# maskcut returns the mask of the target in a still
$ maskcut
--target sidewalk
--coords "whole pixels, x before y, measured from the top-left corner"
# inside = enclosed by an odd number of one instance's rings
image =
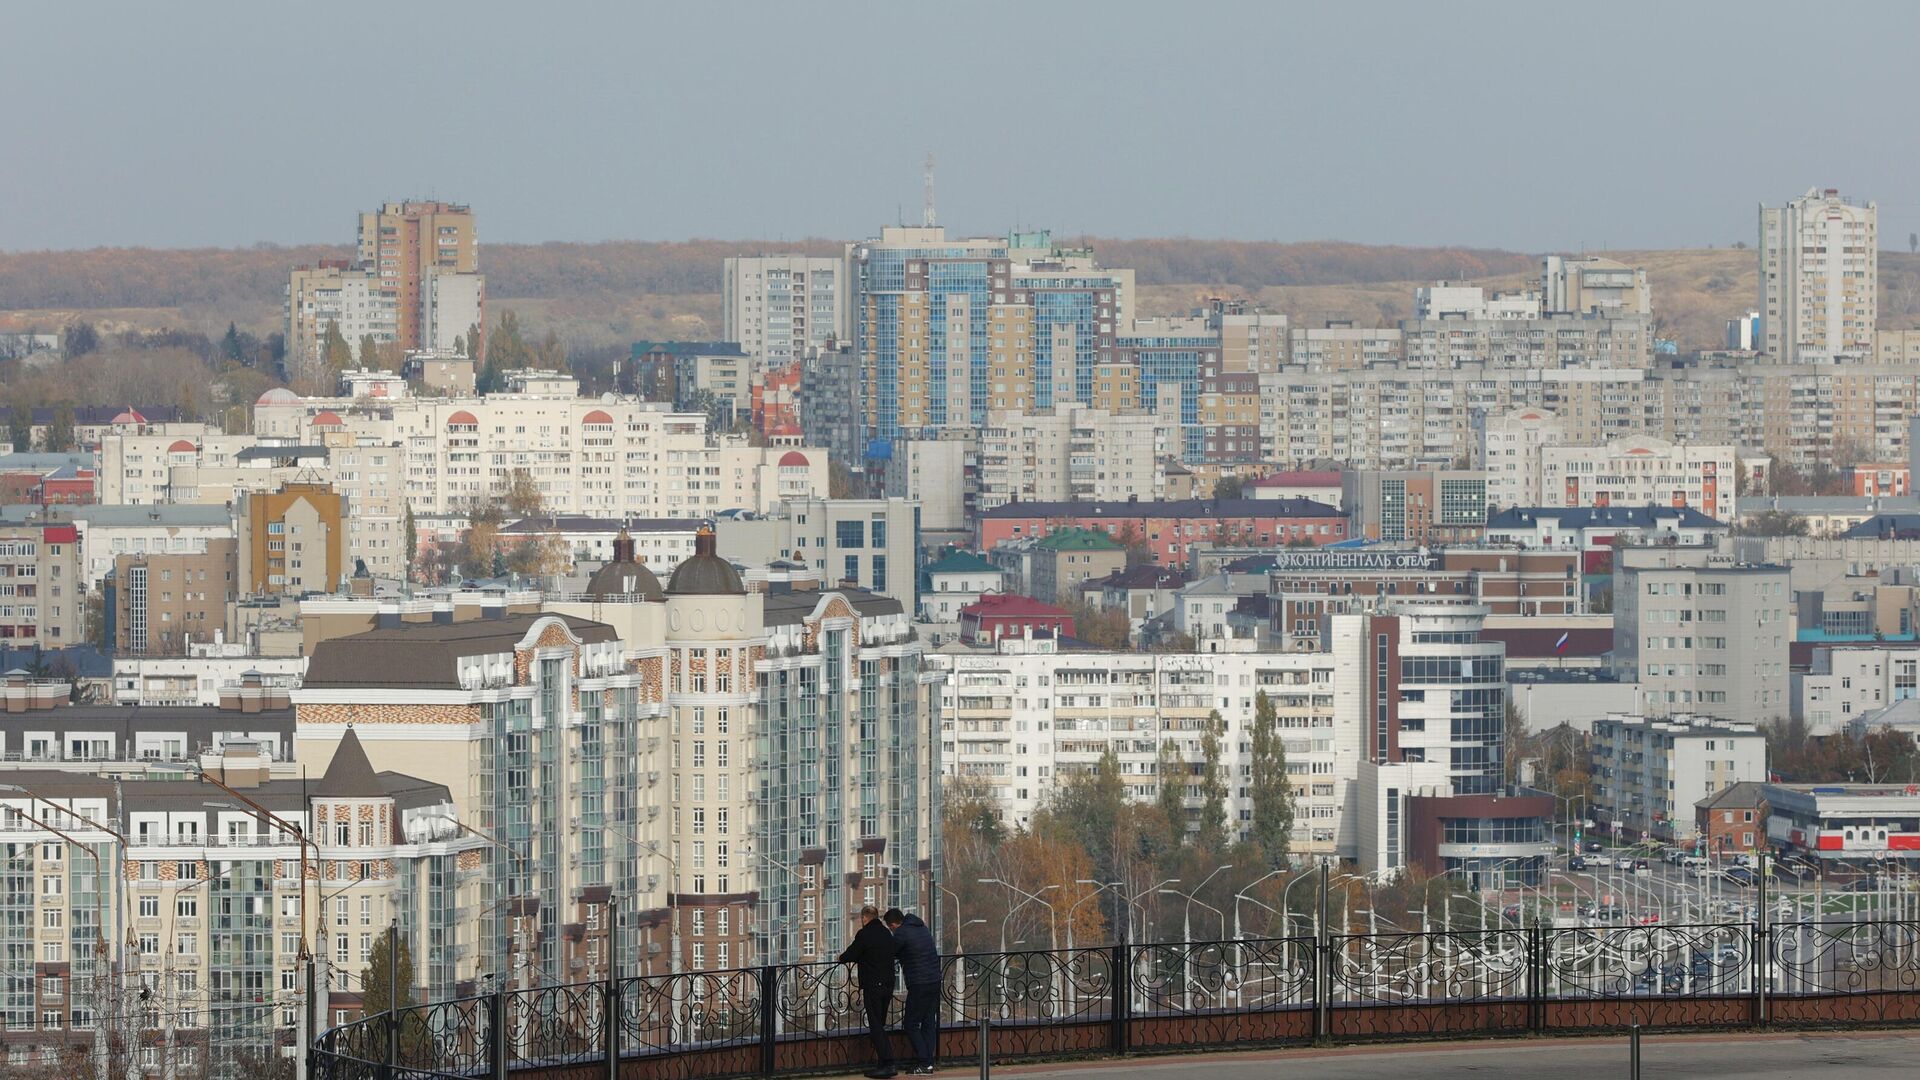
[[[995,1075],[1092,1080],[1109,1071],[1147,1080],[1190,1080],[1203,1069],[1209,1080],[1270,1080],[1282,1070],[1306,1072],[1314,1080],[1407,1080],[1438,1076],[1458,1076],[1481,1080],[1621,1080],[1629,1068],[1627,1037],[1565,1037],[1424,1044],[1291,1049],[1137,1057],[1070,1063],[994,1066]],[[1645,1035],[1642,1042],[1643,1073],[1647,1078],[1704,1077],[1841,1080],[1876,1080],[1920,1074],[1920,1033],[1793,1032]],[[943,1067],[941,1074],[957,1078],[971,1074],[970,1068]]]

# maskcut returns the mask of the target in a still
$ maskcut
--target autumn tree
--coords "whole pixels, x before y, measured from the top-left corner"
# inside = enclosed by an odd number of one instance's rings
[[[1129,647],[1131,625],[1124,609],[1113,607],[1095,608],[1074,589],[1062,597],[1063,605],[1074,620],[1076,637],[1102,649],[1123,650]]]
[[[511,470],[502,498],[507,517],[522,519],[537,515],[543,510],[544,498],[531,474],[524,467]]]
[[[1216,500],[1227,499],[1243,499],[1244,485],[1242,478],[1235,476],[1222,476],[1214,485],[1212,497]]]
[[[379,368],[379,344],[372,333],[362,334],[358,346],[358,365],[362,368],[371,370]]]
[[[1129,521],[1114,535],[1114,539],[1126,550],[1126,568],[1131,569],[1137,566],[1151,564],[1154,560],[1153,553],[1147,541],[1140,531],[1136,523]]]
[[[459,572],[469,578],[497,577],[506,571],[501,530],[504,520],[503,508],[498,501],[487,499],[476,503],[469,512],[469,525],[460,544],[456,562]]]
[[[406,504],[404,512],[403,523],[404,562],[403,567],[403,577],[409,581],[413,580],[413,573],[418,550],[417,524],[410,504]]]
[[[1252,815],[1250,837],[1269,866],[1277,867],[1286,865],[1294,821],[1294,799],[1287,767],[1285,743],[1279,728],[1274,704],[1264,690],[1256,694],[1251,747],[1249,794]]]
[[[1744,516],[1736,525],[1733,531],[1739,535],[1766,537],[1803,537],[1809,535],[1809,524],[1805,517],[1785,511],[1771,509]]]

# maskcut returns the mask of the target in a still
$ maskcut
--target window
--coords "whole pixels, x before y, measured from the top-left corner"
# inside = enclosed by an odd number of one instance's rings
[[[140,896],[138,903],[138,913],[140,918],[158,918],[159,900],[158,896]]]
[[[841,521],[836,523],[836,544],[843,549],[857,549],[865,546],[865,524],[857,520]]]
[[[184,896],[176,899],[176,916],[183,918],[190,918],[197,917],[198,911],[198,897]]]

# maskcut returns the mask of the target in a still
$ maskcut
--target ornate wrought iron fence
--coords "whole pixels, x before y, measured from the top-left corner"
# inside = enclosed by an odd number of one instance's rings
[[[1718,1028],[1755,1024],[1920,1023],[1920,922],[1880,922],[1536,927],[1104,946],[946,957],[939,1010],[945,1056],[974,1058],[984,1042],[995,1059],[1052,1058],[1205,1047],[1604,1029],[1636,1023],[1653,1028]],[[309,1051],[315,1080],[504,1080],[512,1076],[617,1078],[626,1067],[649,1078],[692,1080],[834,1071],[870,1062],[864,1000],[845,964],[808,964],[650,977],[512,991],[419,1006],[342,1025],[322,1034]],[[897,1035],[903,991],[894,995],[889,1020]]]

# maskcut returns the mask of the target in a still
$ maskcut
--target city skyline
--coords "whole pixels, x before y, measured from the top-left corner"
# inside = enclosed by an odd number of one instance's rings
[[[530,28],[492,8],[411,8],[378,16],[396,39],[436,42],[400,69],[353,45],[364,20],[350,10],[315,26],[278,15],[182,23],[173,12],[126,7],[111,34],[55,8],[9,12],[8,37],[41,46],[19,50],[0,78],[9,100],[31,102],[14,135],[42,164],[0,176],[0,203],[33,209],[0,223],[0,251],[120,245],[186,247],[308,242],[338,236],[337,206],[371,205],[396,193],[457,198],[485,212],[487,243],[619,239],[860,237],[891,220],[920,220],[922,158],[936,154],[941,219],[959,236],[1033,224],[1066,235],[1226,237],[1494,247],[1527,252],[1750,244],[1753,208],[1819,185],[1879,200],[1889,246],[1920,228],[1920,210],[1902,208],[1901,177],[1917,164],[1894,137],[1898,47],[1920,14],[1886,4],[1857,12],[1858,45],[1803,57],[1793,36],[1769,32],[1792,8],[1745,6],[1737,23],[1716,8],[1658,8],[1659,35],[1627,15],[1580,30],[1593,73],[1569,72],[1564,28],[1526,19],[1520,6],[1484,5],[1478,17],[1435,26],[1410,4],[1347,12],[1224,4],[1171,28],[1132,9],[1092,24],[1064,6],[1036,11],[989,5],[980,18],[950,25],[889,8],[834,7],[765,13],[767,33],[743,37],[705,10],[609,9]],[[275,94],[233,91],[281,79],[290,33],[337,88],[378,87],[425,121],[403,123],[327,110],[287,123]],[[1753,70],[1795,69],[1847,90],[1844,109],[1791,83],[1736,78],[1734,60]],[[923,77],[931,53],[967,58],[963,76]],[[58,64],[77,53],[91,58],[89,78],[72,86]],[[1024,102],[1010,125],[988,104],[1003,90]],[[165,79],[150,78],[154,56],[173,57]]]

